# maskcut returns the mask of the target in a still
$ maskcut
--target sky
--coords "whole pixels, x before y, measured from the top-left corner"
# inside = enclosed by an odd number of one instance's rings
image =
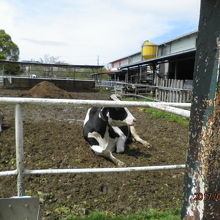
[[[145,39],[157,44],[171,40],[180,36],[197,30],[198,26],[200,9],[200,0],[100,0],[0,0],[0,29],[4,29],[11,37],[13,42],[17,44],[20,50],[20,55],[19,60],[40,60],[47,56],[55,57],[60,61],[71,64],[104,65],[110,62],[137,52],[141,52],[141,47]]]

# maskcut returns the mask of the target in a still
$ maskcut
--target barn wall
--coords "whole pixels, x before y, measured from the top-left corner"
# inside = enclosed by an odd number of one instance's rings
[[[132,64],[139,62],[142,60],[142,54],[141,53],[137,53],[137,54],[132,55],[128,57],[128,63],[129,65]]]
[[[163,44],[159,45],[158,49],[158,53],[157,56],[165,56],[179,52],[191,49],[194,49],[196,44],[197,32],[194,32],[194,33],[187,35]]]
[[[112,62],[111,65],[112,65],[111,68],[118,68],[122,66],[128,65],[128,58],[122,58],[122,59]]]
[[[188,36],[183,38],[176,41],[173,41],[171,44],[171,54],[173,53],[177,53],[177,52],[186,50],[195,48],[196,40],[196,35],[190,35]]]

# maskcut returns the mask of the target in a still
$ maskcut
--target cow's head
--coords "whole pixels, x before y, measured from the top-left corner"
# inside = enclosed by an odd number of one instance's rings
[[[106,115],[110,124],[114,124],[116,121],[116,125],[119,121],[120,122],[124,123],[122,124],[133,125],[136,120],[135,118],[126,107],[107,107],[106,109],[105,107],[106,113]],[[110,98],[111,99],[115,101],[120,101],[120,99],[115,95],[111,95]]]
[[[107,115],[109,123],[112,124],[116,122],[121,122],[128,125],[133,125],[136,120],[132,114],[131,114],[127,108],[115,107],[110,107],[109,106]]]

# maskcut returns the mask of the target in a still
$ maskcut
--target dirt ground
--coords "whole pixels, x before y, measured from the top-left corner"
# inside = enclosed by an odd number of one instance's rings
[[[159,209],[163,209],[175,207],[181,204],[182,199],[184,170],[155,171],[122,173],[91,174],[33,175],[25,176],[25,183],[26,195],[38,196],[40,199],[42,219],[53,220],[69,214],[83,215],[95,210],[104,211],[110,214],[120,215],[133,214],[136,212],[146,210],[151,207]],[[93,154],[82,136],[82,122],[88,109],[84,107],[56,105],[23,105],[24,123],[25,168],[29,169],[75,168],[116,167],[110,162]],[[140,136],[148,141],[152,146],[149,150],[138,143],[132,143],[128,148],[124,154],[115,155],[129,166],[142,166],[184,164],[186,156],[186,151],[188,139],[188,129],[178,124],[161,119],[152,118],[138,108],[133,107],[129,110],[136,116],[137,120],[136,128]],[[14,105],[10,105],[0,104],[0,110],[2,110],[5,116],[3,131],[0,135],[0,171],[15,169],[15,152]],[[16,177],[0,177],[0,198],[12,197],[16,195]],[[107,99],[108,95],[95,92],[93,93],[71,93],[71,98],[82,99]],[[26,92],[22,90],[8,90],[0,88],[0,96],[27,96]]]

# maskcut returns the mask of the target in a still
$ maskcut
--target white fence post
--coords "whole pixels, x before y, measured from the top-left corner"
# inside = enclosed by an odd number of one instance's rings
[[[15,109],[15,126],[16,152],[16,157],[17,175],[17,192],[18,196],[24,196],[24,182],[23,178],[24,174],[24,159],[23,140],[23,119],[21,106],[20,104],[16,104]]]

